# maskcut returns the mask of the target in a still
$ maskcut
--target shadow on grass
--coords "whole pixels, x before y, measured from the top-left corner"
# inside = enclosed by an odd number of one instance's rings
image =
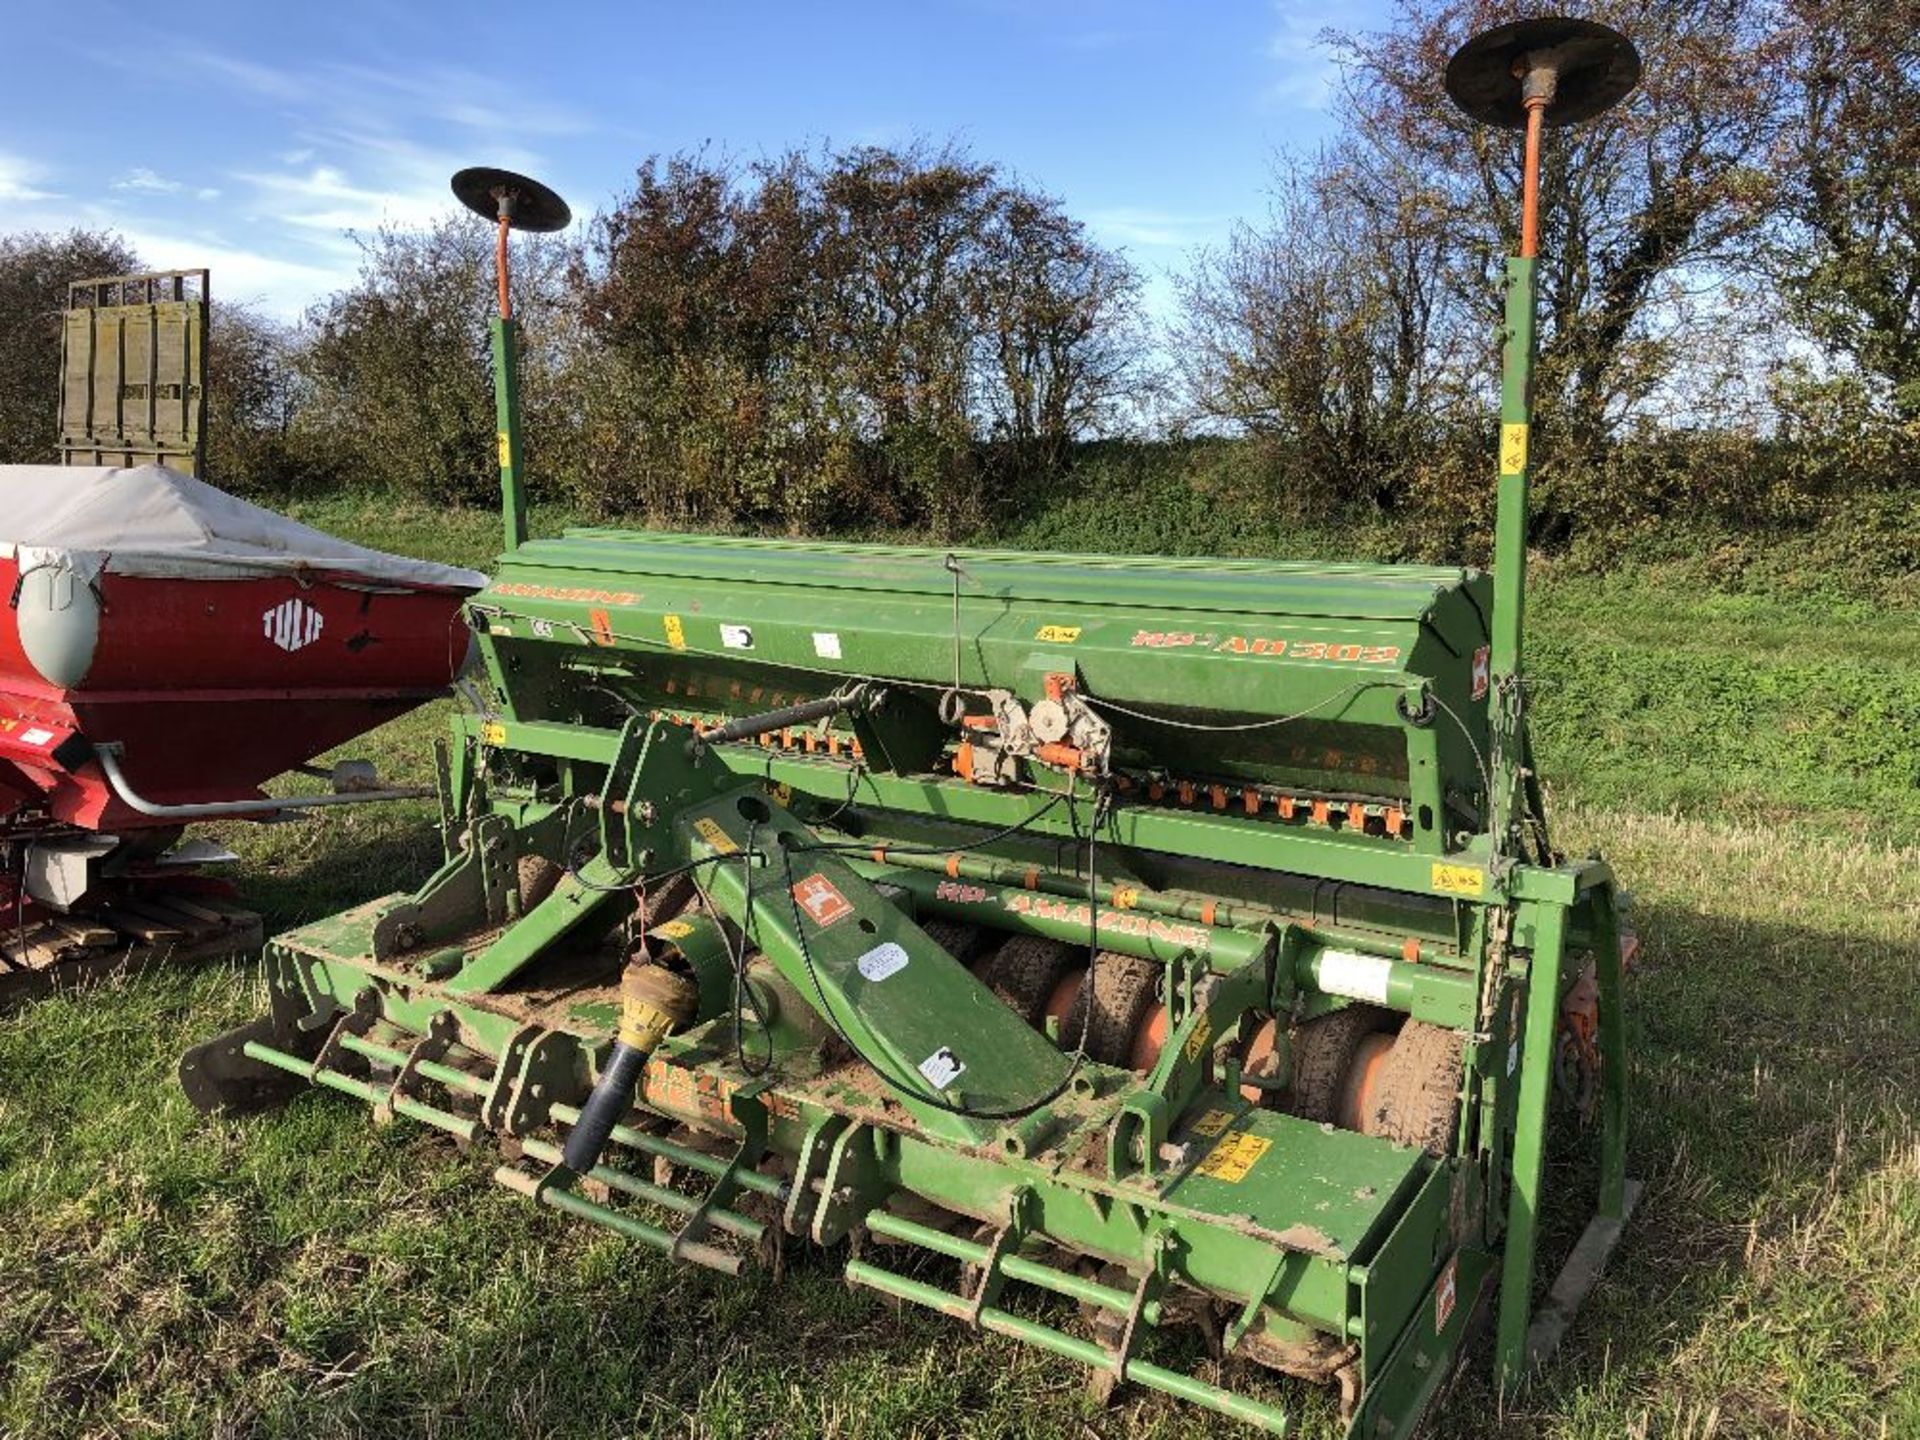
[[[1920,1088],[1920,1009],[1913,998],[1920,946],[1794,926],[1732,920],[1670,905],[1653,905],[1639,912],[1648,955],[1627,982],[1632,1056],[1629,1170],[1647,1189],[1604,1280],[1553,1362],[1501,1418],[1484,1361],[1463,1380],[1441,1415],[1435,1434],[1533,1436],[1583,1407],[1657,1417],[1650,1433],[1672,1433],[1658,1418],[1717,1412],[1715,1436],[1878,1433],[1879,1402],[1856,1372],[1874,1347],[1872,1337],[1842,1326],[1786,1336],[1777,1353],[1757,1346],[1744,1361],[1735,1353],[1737,1335],[1760,1309],[1805,1310],[1822,1290],[1854,1289],[1855,1319],[1870,1326],[1890,1295],[1909,1286],[1911,1253],[1877,1276],[1846,1252],[1870,1243],[1874,1215],[1849,1216],[1846,1202],[1914,1144]],[[1537,1293],[1543,1291],[1586,1218],[1598,1178],[1589,1146],[1562,1145],[1554,1155]],[[1790,1238],[1831,1267],[1768,1266],[1767,1253]],[[1817,1403],[1799,1405],[1785,1390],[1805,1392]]]

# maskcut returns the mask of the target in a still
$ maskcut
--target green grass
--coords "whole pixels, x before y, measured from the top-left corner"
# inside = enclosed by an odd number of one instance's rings
[[[1437,1418],[1441,1437],[1920,1435],[1920,809],[1916,808],[1920,638],[1915,616],[1846,599],[1714,594],[1685,573],[1600,578],[1547,572],[1533,594],[1539,737],[1563,845],[1603,849],[1632,888],[1646,953],[1632,979],[1632,1167],[1649,1189],[1622,1249],[1555,1366],[1502,1413],[1476,1368]],[[1245,1433],[1193,1411],[1134,1395],[1112,1412],[1090,1406],[1074,1368],[843,1287],[837,1256],[794,1247],[784,1280],[718,1281],[527,1205],[490,1182],[491,1160],[403,1124],[379,1129],[357,1104],[316,1092],[269,1116],[218,1124],[195,1117],[172,1077],[181,1050],[260,1011],[264,997],[250,966],[225,966],[116,981],[0,1019],[0,1436],[934,1436],[1161,1437]],[[307,825],[222,832],[244,854],[246,892],[277,927],[322,915],[422,875],[434,856],[423,805],[347,812]],[[476,563],[494,547],[495,517],[341,499],[297,508],[312,523],[411,552]],[[356,746],[392,774],[423,775],[444,713],[413,715]],[[1328,1404],[1306,1402],[1306,1435],[1335,1434]]]

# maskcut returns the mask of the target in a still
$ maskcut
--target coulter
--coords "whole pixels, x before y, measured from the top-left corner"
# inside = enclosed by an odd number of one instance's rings
[[[244,1111],[315,1084],[500,1153],[499,1184],[671,1256],[730,1276],[777,1261],[792,1236],[844,1249],[847,1281],[1278,1434],[1291,1416],[1260,1368],[1334,1386],[1354,1437],[1410,1434],[1489,1318],[1499,1385],[1509,1391],[1553,1348],[1619,1235],[1639,1188],[1626,1177],[1621,899],[1609,868],[1553,849],[1528,741],[1522,646],[1538,156],[1542,127],[1597,115],[1634,86],[1639,61],[1625,39],[1582,21],[1534,20],[1483,34],[1454,57],[1447,87],[1475,118],[1526,130],[1522,253],[1509,262],[1495,570],[1126,558],[717,538],[590,528],[528,540],[519,453],[507,235],[566,223],[558,196],[506,171],[462,171],[454,190],[499,225],[500,315],[494,326],[507,544],[491,586],[469,602],[496,708],[458,718],[440,763],[446,862],[419,886],[278,936],[264,954],[272,1013],[187,1055],[181,1079],[201,1108]],[[1546,1152],[1556,1127],[1598,1142],[1589,1221],[1544,1299],[1535,1296]],[[1196,1331],[1216,1366],[1162,1332]]]

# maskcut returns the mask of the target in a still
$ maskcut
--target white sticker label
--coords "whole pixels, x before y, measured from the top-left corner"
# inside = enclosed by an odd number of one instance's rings
[[[721,639],[724,647],[736,649],[752,649],[754,643],[752,629],[746,626],[722,624],[720,628]]]
[[[53,732],[42,728],[32,728],[22,732],[19,738],[22,744],[36,747],[43,746],[53,739]]]
[[[1442,1276],[1435,1295],[1435,1335],[1442,1334],[1457,1305],[1457,1256],[1450,1260]]]
[[[906,967],[909,961],[908,954],[902,946],[893,942],[884,942],[859,957],[856,963],[859,973],[870,982],[881,982]]]
[[[1510,1077],[1514,1074],[1517,1064],[1519,1049],[1518,1039],[1510,1042],[1507,1056],[1506,1073]]]
[[[948,1047],[941,1047],[919,1064],[918,1069],[935,1089],[945,1089],[965,1071],[966,1067]]]
[[[1318,984],[1325,993],[1380,1004],[1387,1003],[1392,962],[1383,958],[1328,948],[1322,950],[1318,972]]]
[[[1471,663],[1471,699],[1476,700],[1484,698],[1488,692],[1490,672],[1490,648],[1482,645],[1473,652]]]
[[[531,628],[534,635],[539,638],[550,639],[554,635],[555,627],[552,621],[546,619],[536,618],[531,621]]]
[[[837,632],[813,632],[812,638],[816,657],[837,660],[842,658],[840,638]]]

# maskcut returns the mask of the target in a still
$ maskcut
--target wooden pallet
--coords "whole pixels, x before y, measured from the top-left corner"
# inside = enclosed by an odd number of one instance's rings
[[[0,1010],[48,993],[163,964],[241,954],[256,950],[264,943],[261,917],[254,912],[208,896],[147,895],[109,900],[82,912],[28,921],[23,930],[0,922]]]

